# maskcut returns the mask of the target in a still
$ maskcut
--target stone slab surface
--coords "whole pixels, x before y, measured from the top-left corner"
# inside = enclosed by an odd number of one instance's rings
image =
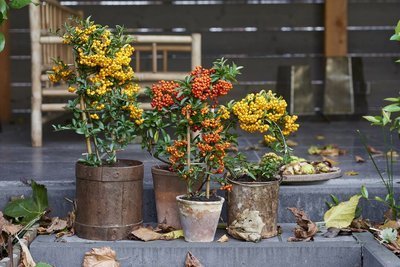
[[[385,247],[377,242],[374,238],[371,233],[355,233],[354,236],[357,240],[362,246],[363,264],[364,267],[400,267],[400,259],[394,254]]]
[[[30,246],[32,255],[36,261],[44,261],[59,267],[81,266],[84,254],[92,248],[97,247],[109,246],[115,250],[122,266],[155,266],[159,267],[182,266],[187,252],[190,251],[206,266],[307,266],[311,267],[330,266],[361,266],[361,245],[351,236],[346,236],[330,239],[324,238],[319,233],[314,242],[299,242],[291,243],[286,241],[288,237],[292,235],[293,224],[282,224],[283,232],[282,236],[273,238],[257,243],[242,242],[231,238],[225,243],[188,243],[183,240],[143,242],[139,241],[120,241],[112,242],[84,240],[75,236],[63,239],[59,242],[54,242],[54,236],[39,236]],[[225,232],[219,229],[216,239],[220,237]]]

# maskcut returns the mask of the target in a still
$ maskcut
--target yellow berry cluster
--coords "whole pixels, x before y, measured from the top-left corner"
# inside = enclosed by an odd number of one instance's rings
[[[218,110],[218,113],[222,119],[227,120],[230,118],[230,113],[229,111],[225,106],[221,105]]]
[[[276,127],[282,128],[282,134],[287,135],[298,130],[299,125],[295,123],[297,116],[291,116],[286,113],[287,102],[281,97],[277,97],[270,89],[268,92],[262,91],[256,94],[250,94],[240,101],[235,103],[232,108],[233,114],[237,116],[240,128],[250,133],[257,132],[264,133],[268,131],[272,134],[266,134],[264,137],[265,142],[269,144],[278,141],[274,134]]]

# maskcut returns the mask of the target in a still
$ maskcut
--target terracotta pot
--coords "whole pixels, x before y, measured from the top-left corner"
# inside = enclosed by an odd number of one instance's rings
[[[183,199],[183,195],[176,197],[178,204],[180,219],[186,242],[212,242],[214,239],[224,200],[222,197],[218,197],[220,201],[211,201],[207,202],[197,201],[192,201]]]
[[[269,238],[277,235],[277,221],[279,198],[279,180],[267,182],[241,182],[230,180],[229,181],[233,184],[232,191],[228,193],[228,225],[232,224],[244,210],[248,209],[250,211],[259,211],[259,214],[264,224],[261,234],[262,238]]]
[[[186,187],[186,183],[179,177],[177,173],[166,170],[167,166],[153,166],[151,172],[152,170],[153,183],[154,189],[158,223],[165,223],[177,229],[181,229],[181,227],[176,199],[177,196],[185,194],[187,190]]]
[[[118,160],[119,166],[102,166],[98,167],[88,166],[78,162],[76,165],[76,191],[77,211],[75,225],[75,230],[77,235],[82,238],[96,240],[117,240],[127,238],[128,234],[136,227],[142,224],[143,167],[143,163],[139,161],[129,160]]]

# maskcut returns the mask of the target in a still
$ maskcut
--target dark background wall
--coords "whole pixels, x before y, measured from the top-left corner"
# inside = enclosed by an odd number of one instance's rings
[[[203,65],[209,66],[214,59],[223,56],[232,60],[239,65],[244,66],[239,86],[235,89],[234,96],[239,97],[251,91],[257,91],[261,89],[274,89],[278,65],[307,64],[311,66],[313,86],[318,94],[323,91],[324,67],[323,44],[324,30],[324,1],[212,1],[78,1],[60,1],[72,8],[83,10],[86,17],[90,14],[96,22],[112,26],[117,24],[125,25],[129,32],[145,34],[186,34],[197,32],[202,33],[202,55]],[[377,110],[382,103],[381,98],[398,95],[400,86],[400,65],[394,62],[400,57],[400,47],[398,43],[389,40],[395,25],[400,18],[400,0],[349,0],[348,50],[350,56],[363,57],[364,72],[367,83],[369,110]],[[12,78],[12,106],[14,114],[30,112],[30,46],[28,8],[20,10],[12,11],[10,15],[10,31]],[[188,54],[170,54],[170,69],[190,70]]]

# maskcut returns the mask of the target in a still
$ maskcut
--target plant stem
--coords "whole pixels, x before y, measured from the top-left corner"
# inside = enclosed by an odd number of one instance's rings
[[[80,108],[82,111],[82,119],[85,124],[87,124],[87,118],[85,109],[85,105],[84,98],[81,94],[80,99]],[[89,136],[87,136],[86,138],[85,136],[87,150],[88,154],[92,154],[91,141]]]
[[[190,116],[189,111],[187,114],[187,118],[188,122],[187,129],[186,139],[187,143],[187,168],[188,172],[190,171],[191,159],[191,133],[189,124]],[[188,193],[191,193],[191,186],[188,186]],[[191,178],[193,177],[189,177],[189,181]],[[189,174],[190,176],[190,173]]]
[[[206,183],[206,198],[209,199],[210,197],[210,176],[208,173]]]

